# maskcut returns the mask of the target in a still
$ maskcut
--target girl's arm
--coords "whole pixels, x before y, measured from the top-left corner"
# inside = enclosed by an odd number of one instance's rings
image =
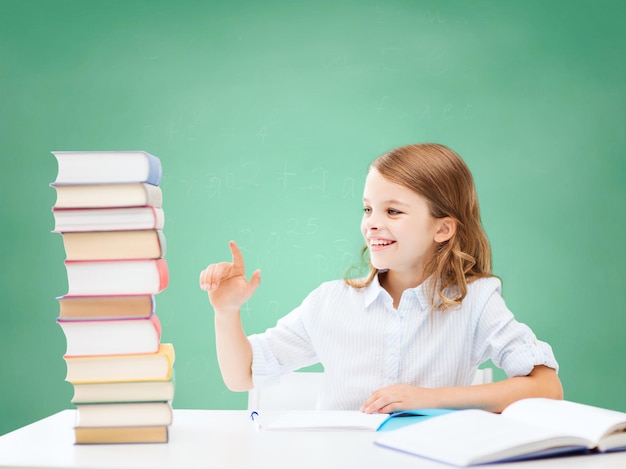
[[[563,392],[560,380],[555,370],[542,365],[534,367],[528,376],[513,377],[499,382],[479,385],[442,388],[424,388],[408,385],[394,385],[376,390],[364,403],[361,410],[367,413],[390,413],[402,410],[425,408],[450,408],[454,409],[471,408],[477,408],[499,413],[510,404],[523,398],[536,397],[543,397],[557,399],[563,399]]]
[[[227,387],[233,391],[245,391],[252,388],[252,349],[241,324],[240,308],[254,293],[260,282],[260,271],[255,271],[248,283],[246,279],[243,258],[240,251],[235,242],[231,241],[229,245],[232,255],[232,262],[223,262],[209,265],[200,275],[200,285],[202,289],[207,291],[211,304],[214,308],[216,343],[218,362],[223,379]]]

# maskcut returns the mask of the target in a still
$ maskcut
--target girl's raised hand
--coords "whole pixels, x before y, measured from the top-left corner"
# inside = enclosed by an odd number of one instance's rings
[[[243,304],[249,300],[256,290],[260,283],[260,270],[257,269],[252,275],[249,283],[246,278],[243,257],[238,247],[234,241],[230,241],[229,245],[232,256],[232,262],[222,262],[208,265],[200,274],[200,287],[204,290],[208,292],[209,299],[216,313],[223,313],[238,312]]]

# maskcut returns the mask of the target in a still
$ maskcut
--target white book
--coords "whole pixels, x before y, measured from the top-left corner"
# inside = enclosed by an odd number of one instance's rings
[[[57,319],[57,323],[61,326],[66,340],[66,356],[121,355],[155,353],[159,350],[161,334],[161,327],[159,319],[155,313],[146,318],[129,318],[98,320],[69,320]]]
[[[568,401],[539,398],[530,398],[518,401],[510,405],[500,414],[474,409],[457,411],[440,416],[381,435],[376,441],[378,445],[458,466],[468,466],[508,460],[525,459],[576,451],[607,451],[626,450],[626,413]]]
[[[300,430],[313,431],[350,430],[376,431],[389,417],[389,414],[368,414],[358,411],[318,411],[314,410],[308,411],[290,411],[279,417],[275,420],[267,424],[266,430]]]
[[[68,295],[84,296],[93,295],[155,294],[166,288],[169,280],[169,274],[166,261],[163,257],[159,259],[120,260],[86,261],[65,261],[68,284]]]
[[[164,212],[162,208],[150,206],[134,207],[78,209],[54,209],[53,213],[55,224],[54,231],[62,233],[69,232],[80,232],[126,230],[162,230],[164,226]]]
[[[145,182],[156,186],[160,184],[162,173],[162,167],[159,158],[144,151],[56,151],[52,152],[57,159],[58,167],[58,173],[54,184],[89,184]]]

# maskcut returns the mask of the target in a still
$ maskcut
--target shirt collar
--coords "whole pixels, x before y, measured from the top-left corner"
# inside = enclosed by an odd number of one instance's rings
[[[365,298],[365,307],[367,308],[377,299],[382,295],[383,297],[390,298],[389,294],[387,292],[381,285],[377,274],[373,279],[370,285],[366,287]],[[409,292],[415,296],[419,304],[421,310],[425,310],[429,307],[428,292],[430,282],[432,278],[431,276],[421,284],[416,287],[405,290],[405,294]]]
[[[366,287],[365,298],[365,307],[368,308],[378,297],[387,293],[381,286],[378,277],[378,273],[373,279],[369,286]]]

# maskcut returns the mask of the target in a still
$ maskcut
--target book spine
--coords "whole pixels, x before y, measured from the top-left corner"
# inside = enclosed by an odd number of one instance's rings
[[[155,329],[159,342],[159,344],[161,339],[162,333],[162,328],[160,320],[157,314],[153,313],[149,318],[149,319],[152,323]]]
[[[166,289],[169,283],[169,272],[167,262],[165,258],[155,259],[156,266],[159,273],[159,283],[160,291]]]
[[[147,159],[148,163],[149,171],[146,182],[147,182],[157,187],[160,183],[162,178],[162,167],[160,159],[155,156],[145,152]]]
[[[164,226],[164,212],[162,208],[153,206],[149,206],[152,211],[154,219],[153,229],[162,230]]]
[[[160,254],[163,259],[166,255],[166,239],[164,233],[160,230],[155,230],[158,242],[160,249]]]

